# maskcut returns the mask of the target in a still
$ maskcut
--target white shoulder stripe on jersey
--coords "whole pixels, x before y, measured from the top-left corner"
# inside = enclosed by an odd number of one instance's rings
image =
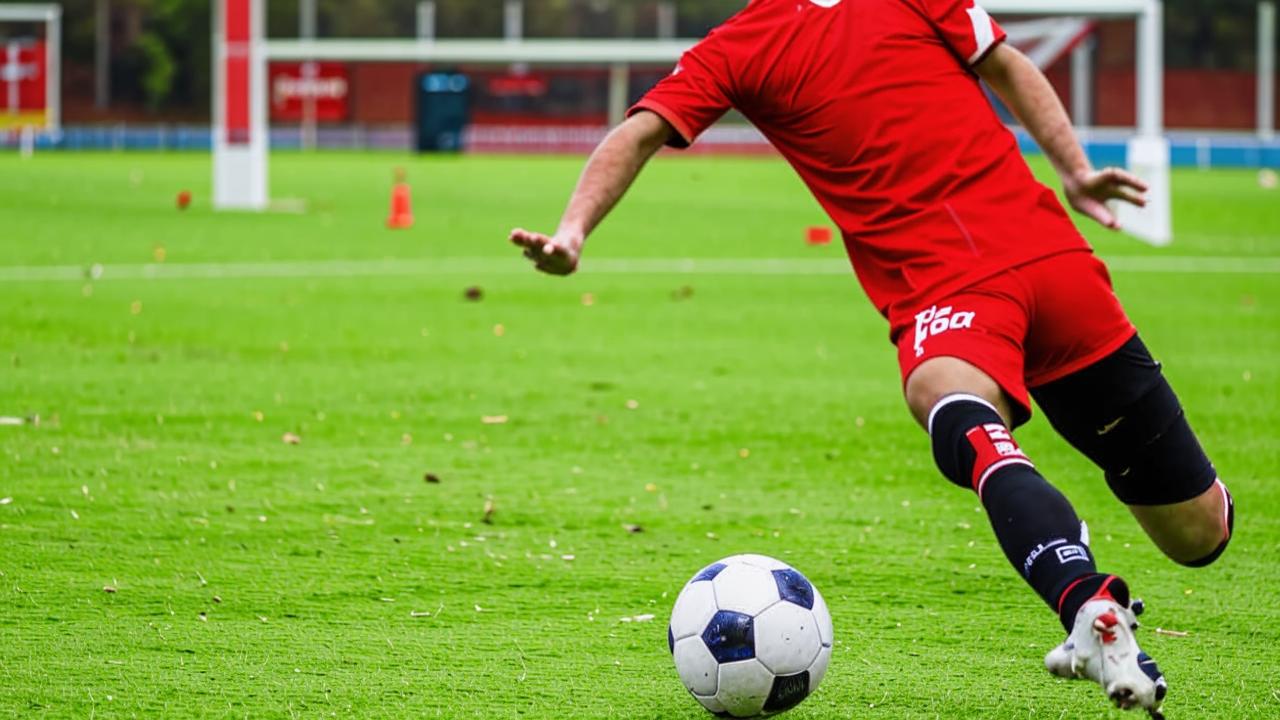
[[[979,61],[987,52],[995,42],[995,37],[992,20],[987,11],[975,2],[973,7],[966,10],[970,18],[977,46],[975,51],[967,61],[971,65]]]

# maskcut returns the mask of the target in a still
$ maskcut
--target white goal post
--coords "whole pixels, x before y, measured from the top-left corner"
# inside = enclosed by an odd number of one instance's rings
[[[575,65],[607,65],[612,68],[611,118],[616,120],[625,97],[626,68],[632,64],[673,64],[697,40],[530,40],[513,37],[502,39],[437,40],[428,38],[393,40],[347,39],[265,40],[263,29],[265,0],[214,0],[215,205],[220,208],[261,209],[267,206],[267,165],[266,67],[269,60],[445,63]],[[1163,49],[1162,45],[1163,9],[1160,0],[980,0],[980,4],[998,18],[1041,16],[1137,19],[1137,134],[1128,144],[1128,166],[1150,182],[1149,204],[1144,210],[1122,206],[1120,218],[1129,232],[1150,243],[1164,245],[1172,240],[1168,141],[1163,137]],[[1057,53],[1078,39],[1078,34],[1069,38],[1050,36],[1048,50]]]

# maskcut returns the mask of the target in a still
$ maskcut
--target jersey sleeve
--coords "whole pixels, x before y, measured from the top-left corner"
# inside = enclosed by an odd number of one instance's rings
[[[971,67],[984,59],[990,51],[1007,38],[1005,31],[975,0],[913,0],[950,48]]]
[[[628,111],[627,117],[646,110],[656,113],[674,127],[676,132],[668,142],[672,147],[685,148],[726,113],[732,106],[729,77],[725,61],[709,43],[707,39],[684,54],[673,72],[658,83]]]

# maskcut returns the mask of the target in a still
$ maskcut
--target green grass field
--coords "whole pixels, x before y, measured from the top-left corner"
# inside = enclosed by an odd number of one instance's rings
[[[568,280],[536,276],[504,241],[510,226],[553,227],[581,158],[408,159],[389,155],[280,155],[272,163],[274,195],[306,200],[305,213],[215,214],[209,209],[209,159],[200,155],[48,154],[0,161],[0,416],[40,418],[0,432],[0,716],[177,717],[704,718],[678,682],[665,644],[665,618],[683,581],[707,562],[742,551],[777,555],[801,568],[827,596],[836,622],[836,652],[824,686],[790,718],[1118,718],[1096,686],[1050,679],[1040,662],[1062,635],[1055,619],[1006,564],[973,497],[942,481],[903,405],[886,328],[840,263],[841,249],[805,247],[802,228],[823,218],[790,170],[776,160],[659,159],[590,244],[585,272]],[[1171,682],[1169,718],[1280,718],[1280,193],[1260,189],[1252,172],[1176,173],[1177,244],[1164,251],[1088,230],[1115,270],[1117,289],[1174,383],[1238,502],[1237,538],[1222,562],[1198,572],[1166,562],[1092,469],[1038,420],[1021,432],[1022,443],[1089,521],[1102,567],[1126,576],[1148,606],[1144,643]],[[414,182],[418,227],[406,233],[383,230],[391,169],[405,163]],[[184,187],[195,191],[195,206],[179,214],[172,199]],[[674,258],[715,261],[678,274]],[[469,285],[484,288],[482,303],[463,299]]]

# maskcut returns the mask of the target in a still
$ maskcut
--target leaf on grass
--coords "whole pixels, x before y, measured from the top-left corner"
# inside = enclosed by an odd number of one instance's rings
[[[437,475],[428,471],[424,476],[424,482],[431,484],[441,484],[441,478]]]
[[[494,415],[492,416],[482,416],[481,420],[483,424],[490,425],[505,424],[509,421],[509,417],[506,415]]]
[[[282,443],[290,445],[299,445],[302,441],[301,437],[295,433],[291,432],[286,432],[282,437]]]
[[[673,300],[678,301],[687,300],[693,297],[694,293],[694,287],[686,285],[677,289],[670,294]]]
[[[118,589],[115,586],[109,585],[105,585],[103,588],[103,592],[110,594],[118,593]]]
[[[625,531],[632,534],[636,534],[644,532],[644,528],[637,524],[623,524],[622,526]]]
[[[486,524],[493,524],[492,518],[496,511],[496,506],[492,498],[487,498],[484,504],[482,522]]]

